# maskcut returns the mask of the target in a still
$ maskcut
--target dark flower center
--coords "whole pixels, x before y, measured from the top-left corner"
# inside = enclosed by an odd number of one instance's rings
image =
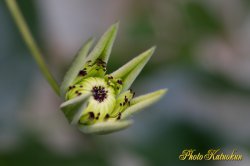
[[[108,90],[107,92],[103,86],[94,86],[91,92],[92,92],[94,99],[100,102],[100,103],[104,101],[104,99],[108,98],[107,97]]]

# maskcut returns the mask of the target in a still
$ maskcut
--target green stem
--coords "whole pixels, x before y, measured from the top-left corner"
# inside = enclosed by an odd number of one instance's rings
[[[57,95],[60,95],[59,87],[57,83],[50,72],[42,56],[41,52],[38,47],[32,36],[28,27],[18,6],[16,2],[16,0],[6,0],[7,5],[21,34],[24,40],[37,64],[43,75],[46,79],[50,85]]]

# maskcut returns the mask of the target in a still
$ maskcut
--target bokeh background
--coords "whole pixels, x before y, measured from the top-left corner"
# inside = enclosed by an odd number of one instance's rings
[[[137,0],[19,0],[18,2],[28,23],[44,54],[46,61],[59,83],[76,52],[87,39],[92,36],[98,37],[113,23],[120,19],[120,30],[112,54],[108,70],[112,71],[145,50],[153,45],[157,45],[157,51],[133,85],[138,95],[162,88],[168,88],[169,92],[161,101],[142,112],[134,116],[135,124],[131,127],[123,131],[109,135],[101,136],[91,136],[82,134],[76,129],[68,124],[59,108],[61,101],[53,92],[38,70],[15,25],[3,0],[0,0],[0,93],[0,166],[7,166],[60,166],[165,166],[169,165],[176,166],[248,166],[250,162],[250,27],[250,0],[242,0]],[[178,157],[184,149],[194,149],[204,153],[211,148],[218,149],[230,153],[235,149],[244,156],[244,161],[180,161]]]

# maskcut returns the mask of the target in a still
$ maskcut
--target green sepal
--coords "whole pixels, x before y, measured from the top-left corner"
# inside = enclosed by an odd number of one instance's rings
[[[65,102],[60,105],[60,108],[63,112],[67,119],[70,124],[77,124],[79,120],[81,115],[82,115],[82,112],[86,106],[86,102],[91,95],[90,93],[88,94],[84,94],[80,96],[76,97]]]
[[[123,83],[122,89],[121,92],[123,92],[129,89],[132,84],[141,71],[148,61],[153,54],[155,50],[155,47],[153,47],[148,50],[144,52],[130,61],[120,68],[114,72],[109,75],[113,76],[114,78],[118,78],[122,79]]]
[[[85,62],[90,61],[93,63],[98,59],[98,58],[107,63],[113,46],[113,44],[115,40],[119,26],[119,23],[115,23],[104,33],[94,48],[90,53]]]
[[[131,115],[138,112],[147,107],[153,104],[159,100],[167,91],[167,89],[162,89],[140,96],[135,98],[131,100],[131,106],[126,109],[122,115],[122,119],[125,119]]]
[[[122,121],[113,121],[101,122],[91,125],[78,125],[80,131],[87,134],[106,134],[121,130],[126,128],[130,126],[133,122],[132,120],[124,120]]]
[[[103,35],[98,42],[92,51],[91,51],[88,56],[88,53],[93,43],[93,39],[88,40],[80,50],[67,73],[66,74],[64,78],[60,88],[61,94],[61,96],[64,96],[66,92],[68,87],[74,82],[76,81],[77,76],[79,72],[84,66],[88,61],[92,64],[94,64],[98,58],[106,63],[107,63],[116,37],[119,25],[119,23],[116,23],[111,26]],[[94,72],[94,74],[102,76],[106,73],[100,72],[96,71],[98,72]]]
[[[66,92],[68,89],[68,88],[73,82],[77,76],[79,72],[83,66],[83,62],[84,62],[89,51],[93,43],[93,38],[91,38],[84,44],[75,57],[75,58],[71,66],[65,75],[62,83],[60,89],[61,96],[64,97]]]

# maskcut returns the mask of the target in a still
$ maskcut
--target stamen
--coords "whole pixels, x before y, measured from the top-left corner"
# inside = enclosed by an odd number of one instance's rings
[[[93,112],[89,112],[89,119],[91,120],[95,119],[95,116]]]
[[[104,120],[106,120],[111,116],[109,114],[106,114]]]
[[[107,96],[108,91],[106,91],[104,87],[100,86],[96,87],[98,86],[94,86],[91,92],[92,92],[94,99],[100,102],[100,103],[104,101],[105,98],[106,100]]]
[[[108,76],[108,79],[113,79],[113,76]]]
[[[122,85],[122,80],[117,80],[117,83],[121,85]]]
[[[75,85],[71,86],[69,86],[69,90],[76,88],[75,87]]]
[[[125,103],[129,102],[128,101],[128,99],[125,95]]]
[[[78,74],[80,76],[84,76],[88,73],[84,70],[80,70]]]
[[[94,119],[98,120],[100,116],[100,111],[97,115],[98,116]]]
[[[117,120],[120,120],[121,118],[121,112],[119,112],[118,115]]]

